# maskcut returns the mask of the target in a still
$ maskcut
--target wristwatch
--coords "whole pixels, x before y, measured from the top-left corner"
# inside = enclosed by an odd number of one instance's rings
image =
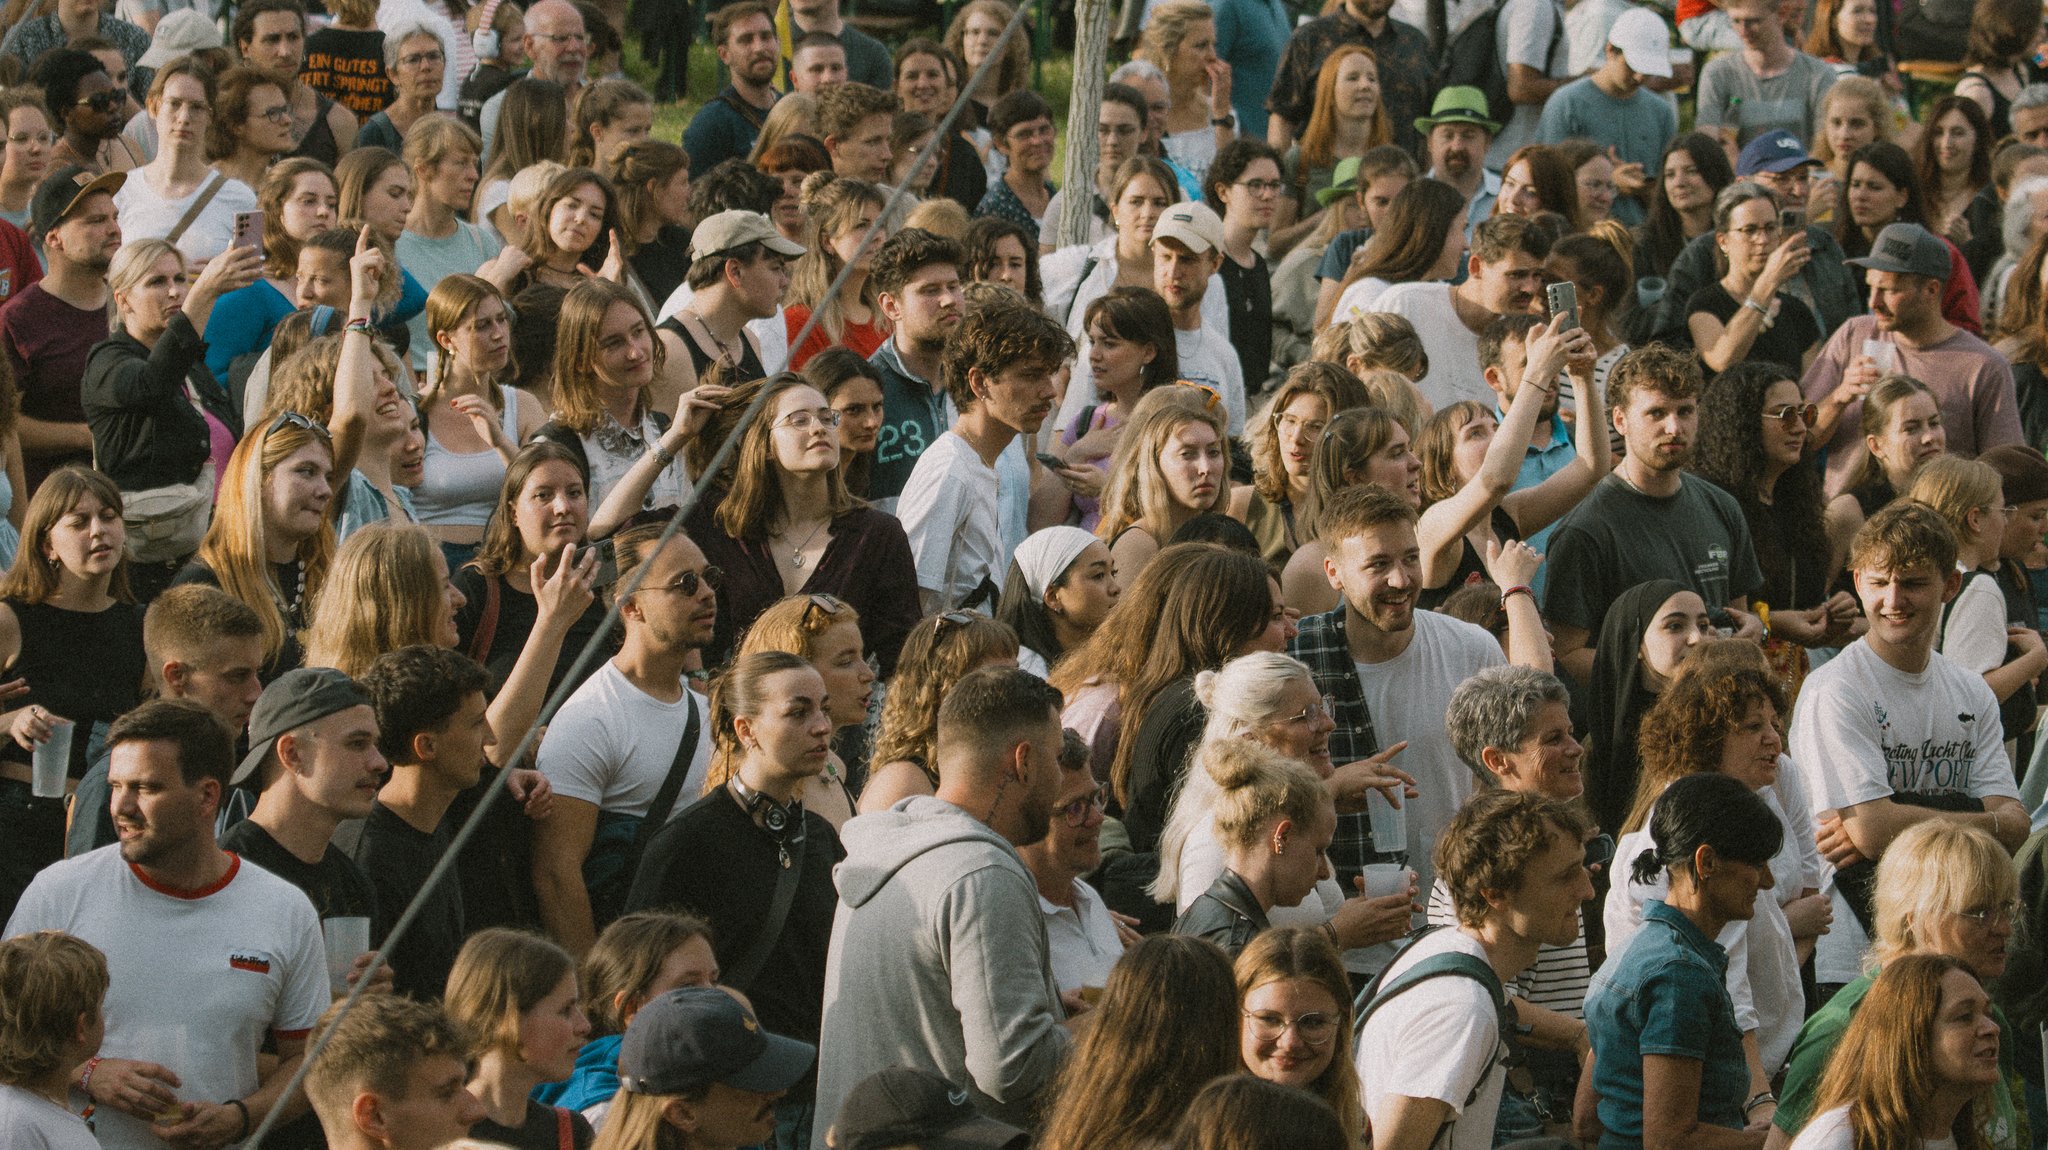
[[[1230,129],[1234,131],[1236,127],[1236,117],[1233,111],[1221,117],[1212,118],[1210,122],[1213,127]]]

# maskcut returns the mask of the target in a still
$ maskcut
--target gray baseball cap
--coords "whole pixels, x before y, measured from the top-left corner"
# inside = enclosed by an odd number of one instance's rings
[[[373,705],[370,696],[351,678],[335,668],[298,667],[286,672],[265,688],[252,711],[249,727],[250,748],[229,781],[238,786],[254,776],[272,750],[278,737],[324,718],[359,705]]]
[[[1899,222],[1885,226],[1876,237],[1868,256],[1850,259],[1844,262],[1869,270],[1917,275],[1946,280],[1951,270],[1950,249],[1944,241],[1918,224]]]

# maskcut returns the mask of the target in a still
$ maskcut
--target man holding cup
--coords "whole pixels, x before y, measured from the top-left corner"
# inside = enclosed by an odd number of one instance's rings
[[[1864,396],[1886,374],[1905,374],[1927,385],[1937,398],[1950,452],[1971,458],[1993,447],[2024,442],[2013,381],[2008,361],[1983,340],[1944,319],[1941,300],[1952,262],[1948,243],[1915,223],[1892,223],[1879,232],[1868,256],[1846,261],[1865,270],[1870,313],[1852,318],[1836,328],[1800,382],[1807,401],[1818,405],[1818,416],[1808,440],[1827,448],[1829,493],[1844,490],[1862,457],[1860,420]]]

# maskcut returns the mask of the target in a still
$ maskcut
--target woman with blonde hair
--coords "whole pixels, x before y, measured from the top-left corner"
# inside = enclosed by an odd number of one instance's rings
[[[583,1006],[592,1029],[576,1058],[575,1070],[567,1079],[540,1085],[531,1095],[536,1101],[580,1112],[592,1125],[600,1125],[618,1090],[618,1060],[623,1034],[639,1010],[668,991],[686,986],[714,986],[720,973],[708,924],[697,915],[667,911],[640,911],[620,916],[604,928],[583,960],[578,974]]]
[[[582,1115],[535,1101],[529,1095],[539,1085],[569,1078],[591,1026],[579,999],[575,958],[553,942],[534,933],[492,927],[470,936],[458,954],[448,978],[445,1006],[450,1016],[469,1030],[473,1042],[471,1074],[466,1089],[484,1105],[486,1117],[470,1129],[474,1138],[520,1146],[543,1144],[569,1150],[587,1150],[596,1135]]]
[[[1134,57],[1156,66],[1167,78],[1171,104],[1160,143],[1164,153],[1201,184],[1216,153],[1236,137],[1238,126],[1257,137],[1257,125],[1236,125],[1232,107],[1231,68],[1217,57],[1214,9],[1199,0],[1166,0],[1149,8]]]
[[[989,149],[986,130],[981,127],[1001,95],[1030,86],[1031,52],[1030,37],[1022,28],[1007,40],[1003,53],[980,86],[968,93],[971,123],[964,125],[978,148],[982,149],[987,181],[991,184],[1001,176],[1002,165],[989,163],[997,155]],[[942,45],[965,66],[959,84],[977,72],[993,50],[1002,33],[1016,15],[1016,8],[1003,0],[971,0],[957,11],[945,31]]]
[[[1193,385],[1177,385],[1151,391],[1135,405],[1113,455],[1095,534],[1109,544],[1116,570],[1123,582],[1134,581],[1180,526],[1196,516],[1225,507],[1229,488],[1225,405],[1215,393]]]
[[[1329,1104],[1342,1125],[1348,1146],[1361,1144],[1365,1122],[1358,1071],[1353,1063],[1350,983],[1337,950],[1321,932],[1306,927],[1276,926],[1251,941],[1236,959],[1235,973],[1241,1011],[1239,1055],[1247,1072],[1260,1079],[1306,1090]]]
[[[372,340],[365,357],[349,332],[319,337],[295,352],[275,370],[266,403],[267,412],[294,412],[322,422],[333,436],[337,504],[334,524],[338,542],[364,525],[389,519],[413,521],[410,489],[400,482],[395,457],[410,437],[415,412],[399,390],[397,380],[410,378],[402,361],[382,340]]]
[[[352,534],[336,553],[320,594],[308,640],[304,665],[333,668],[359,678],[382,653],[417,644],[454,648],[458,640],[456,617],[467,601],[450,580],[447,564],[427,533],[412,525],[385,523],[369,526]]]
[[[1215,788],[1212,804],[1216,837],[1223,850],[1225,866],[1210,887],[1191,902],[1174,924],[1173,933],[1207,938],[1234,956],[1271,925],[1267,916],[1273,908],[1299,905],[1332,870],[1326,853],[1336,829],[1336,810],[1328,792],[1308,766],[1264,745],[1241,738],[1203,744],[1189,769],[1209,774]]]
[[[488,225],[504,240],[513,240],[518,232],[506,207],[513,177],[540,162],[564,163],[567,159],[568,124],[564,94],[559,84],[529,76],[514,82],[504,90],[504,102],[489,162],[478,183],[473,219]]]
[[[866,725],[877,672],[863,653],[865,647],[859,612],[843,600],[828,594],[805,594],[786,597],[761,613],[747,630],[736,654],[740,659],[760,651],[781,651],[806,659],[820,675],[826,688],[828,711],[837,732]],[[823,773],[805,785],[806,808],[819,812],[837,830],[857,812],[845,762],[834,751]]]
[[[148,676],[142,644],[142,608],[129,597],[121,492],[108,477],[77,465],[66,465],[46,478],[28,504],[19,552],[0,584],[0,676],[10,683],[10,709],[0,716],[8,737],[0,742],[0,863],[0,911],[10,914],[37,871],[63,857],[66,801],[32,795],[31,761],[37,745],[49,740],[58,723],[75,724],[65,774],[67,791],[87,770],[91,725],[114,720],[140,702]]]
[[[1983,984],[2004,975],[2015,926],[2019,889],[2011,855],[1990,832],[1940,816],[1913,823],[1887,846],[1876,868],[1868,972],[1840,988],[1806,1021],[1791,1052],[1767,1148],[1780,1150],[1823,1109],[1826,1075],[1840,1047],[1887,968],[1910,956],[1947,956]],[[2027,1108],[2013,1066],[2014,1043],[2001,1042],[1997,1055],[2001,1073],[1985,1105],[1972,1108],[1979,1146],[2019,1150]],[[1860,938],[1861,923],[1850,915],[1838,915],[1831,929]],[[2003,1035],[2018,1034],[1996,1004],[1989,1008]],[[1838,1106],[1841,1096],[1828,1096]]]
[[[1420,504],[1422,466],[1412,447],[1412,436],[1406,424],[1382,407],[1371,406],[1338,413],[1327,424],[1312,453],[1303,501],[1297,509],[1296,530],[1305,541],[1283,569],[1281,584],[1287,603],[1305,614],[1318,614],[1334,608],[1341,601],[1324,573],[1325,545],[1316,537],[1319,511],[1340,489],[1368,482],[1388,488],[1413,504]]]
[[[474,275],[450,275],[440,280],[429,297],[424,321],[433,352],[420,402],[425,432],[424,480],[412,489],[415,516],[441,544],[454,567],[466,562],[481,541],[506,470],[519,449],[546,420],[537,399],[508,382],[517,372],[512,358],[510,316],[504,296],[496,286]]]
[[[1865,441],[1863,458],[1852,473],[1847,489],[1830,499],[1824,513],[1834,569],[1840,569],[1848,553],[1850,542],[1868,517],[1910,488],[1917,472],[1930,461],[1946,453],[1946,435],[1937,398],[1925,384],[1906,375],[1891,375],[1880,378],[1865,397],[1859,418]]]
[[[1263,558],[1282,567],[1307,536],[1298,530],[1296,520],[1301,501],[1306,497],[1311,456],[1324,428],[1337,413],[1369,404],[1370,396],[1354,374],[1332,363],[1306,363],[1291,369],[1249,435],[1253,467],[1253,483],[1232,489],[1228,514],[1244,523],[1260,541]]]
[[[939,782],[936,747],[938,709],[946,691],[967,673],[986,667],[1015,667],[1019,648],[1017,637],[1008,626],[977,612],[952,611],[926,618],[913,628],[903,645],[895,676],[889,681],[872,758],[873,767],[860,796],[859,813],[887,810],[903,798],[935,793]]]
[[[889,335],[887,319],[882,315],[868,271],[884,237],[870,231],[887,198],[880,188],[863,181],[816,172],[804,179],[801,200],[805,216],[804,254],[792,264],[783,315],[792,347],[788,368],[799,371],[809,358],[830,345],[844,345],[864,356],[872,355]],[[819,322],[801,345],[793,342],[815,312]],[[834,281],[849,264],[852,271],[836,294],[826,294]]]
[[[1383,312],[1366,313],[1330,324],[1317,334],[1311,359],[1340,365],[1362,380],[1370,372],[1378,370],[1394,371],[1412,382],[1425,378],[1430,370],[1426,348],[1410,322],[1405,317]]]
[[[1957,538],[1957,566],[1962,572],[1962,587],[1943,608],[1937,648],[1943,655],[1968,670],[1980,673],[2002,705],[2048,670],[2048,650],[2032,626],[2009,626],[2006,600],[1996,574],[2012,508],[2008,507],[2001,472],[1985,462],[1950,456],[1929,461],[1916,475],[1906,497],[1929,505],[1949,523]],[[2008,723],[2033,716],[2030,703],[2025,715],[2007,714]],[[2016,725],[2008,737],[2017,738],[2027,729]]]
[[[817,143],[819,135],[817,124],[818,107],[815,93],[790,92],[777,99],[764,119],[749,160],[768,174],[777,174],[768,161],[770,153],[775,152],[780,144],[798,137]],[[824,170],[830,167],[829,156],[822,168],[809,170]]]
[[[1851,157],[1865,145],[1893,140],[1895,119],[1893,98],[1878,80],[1862,75],[1849,75],[1837,80],[1823,95],[1811,152],[1821,167],[1811,185],[1809,204],[1813,223],[1831,223],[1838,219],[1847,185]],[[1873,0],[1845,0],[1844,11],[1860,4],[1869,9]]]

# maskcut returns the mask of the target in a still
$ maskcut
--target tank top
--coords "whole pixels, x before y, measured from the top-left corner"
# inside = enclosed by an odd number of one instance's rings
[[[426,438],[422,483],[411,489],[416,520],[423,524],[459,526],[484,526],[494,508],[507,470],[507,463],[494,447],[477,452],[453,452],[444,446],[429,432]],[[508,440],[518,443],[516,392],[512,387],[500,384],[503,429]]]
[[[138,704],[147,662],[142,643],[142,607],[121,601],[97,612],[83,612],[11,598],[4,600],[19,621],[20,652],[6,676],[26,678],[31,686],[27,695],[11,701],[15,707],[36,704],[76,724],[68,776],[77,779],[85,773],[89,728],[93,722],[110,722]],[[29,754],[9,739],[0,750],[0,760],[27,761]]]
[[[697,379],[704,380],[709,368],[720,360],[704,350],[695,337],[682,323],[679,316],[671,316],[659,324],[660,328],[668,330],[676,335],[689,356]],[[755,351],[751,340],[743,334],[741,339],[742,355],[735,367],[729,382],[736,383],[765,378],[766,372]]]
[[[334,106],[334,101],[323,95],[316,93],[316,115],[313,123],[291,156],[313,158],[333,168],[339,158],[339,149],[328,119],[329,110]]]

